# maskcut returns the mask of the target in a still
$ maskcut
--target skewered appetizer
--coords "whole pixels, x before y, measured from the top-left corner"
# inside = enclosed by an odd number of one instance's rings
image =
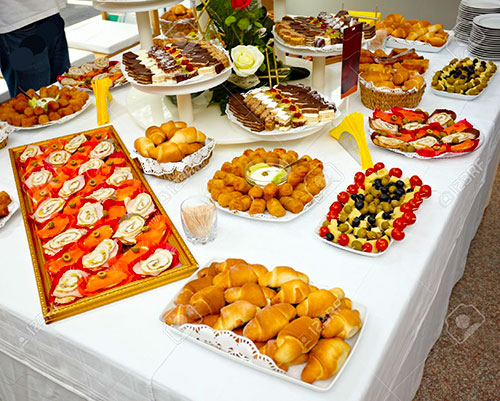
[[[405,39],[409,41],[414,41],[427,43],[435,47],[442,47],[447,42],[449,35],[443,30],[443,25],[439,24],[431,25],[430,21],[422,20],[407,20],[400,14],[390,14],[383,20],[376,24],[376,29],[385,29],[390,37]]]
[[[208,42],[200,40],[188,40],[184,38],[174,38],[170,39],[153,39],[154,46],[149,50],[139,50],[135,52],[130,51],[123,54],[123,63],[129,76],[141,84],[174,84],[186,81],[198,76],[215,76],[230,67],[229,59],[223,51]]]
[[[55,85],[48,87],[43,87],[37,92],[30,88],[26,93],[30,98],[21,93],[0,105],[0,120],[5,121],[9,124],[18,127],[31,127],[37,125],[43,125],[74,113],[82,109],[89,99],[89,94],[75,88],[71,89],[66,87],[60,88]]]
[[[111,87],[113,87],[127,82],[121,70],[120,63],[117,61],[111,61],[106,57],[101,57],[90,63],[85,63],[78,67],[70,67],[67,72],[57,77],[58,82],[62,85],[87,89],[92,90],[91,84],[93,80],[109,77],[111,81]]]
[[[319,235],[326,240],[361,252],[372,253],[384,252],[392,240],[401,241],[405,236],[404,229],[416,221],[415,211],[419,208],[423,200],[431,196],[431,187],[423,184],[418,176],[402,179],[402,171],[398,168],[386,169],[383,163],[376,163],[374,167],[355,174],[354,179],[354,184],[348,186],[347,190],[338,194],[337,199],[330,207],[328,214],[319,231]]]
[[[300,85],[286,85],[280,84],[272,88],[264,87],[251,90],[246,94],[232,94],[229,101],[228,108],[237,120],[246,127],[256,132],[279,130],[284,132],[294,128],[331,121],[335,118],[336,108],[334,104],[326,100],[317,92],[306,86]]]
[[[416,71],[406,69],[401,63],[397,63],[388,65],[380,64],[371,64],[367,65],[363,68],[364,72],[359,75],[366,83],[371,83],[378,88],[387,88],[393,90],[398,90],[407,92],[412,91],[419,91],[425,84],[425,79]]]
[[[9,205],[12,201],[8,193],[4,191],[0,191],[0,218],[6,217],[9,213],[8,207]]]
[[[365,49],[361,49],[360,63],[359,72],[362,73],[368,70],[371,64],[393,65],[398,63],[407,70],[417,71],[420,75],[426,72],[429,66],[429,60],[424,58],[423,56],[419,56],[414,49],[409,50],[407,49],[394,49],[387,55],[383,50],[379,49],[374,52]]]
[[[296,214],[302,212],[305,206],[313,200],[326,186],[322,161],[306,156],[301,157],[299,162],[285,170],[287,164],[298,161],[300,156],[295,152],[277,148],[272,151],[267,151],[262,148],[254,150],[248,149],[240,156],[235,158],[230,162],[225,162],[220,170],[216,171],[212,179],[208,181],[207,187],[213,199],[222,207],[232,211],[247,212],[251,216],[263,215],[266,211],[271,215],[278,218],[286,216],[287,211]]]
[[[450,110],[438,109],[431,114],[421,110],[411,110],[395,107],[388,112],[383,112],[376,109],[369,120],[370,126],[374,131],[371,135],[372,142],[378,146],[390,149],[397,149],[406,153],[415,153],[424,157],[434,157],[449,153],[468,153],[476,149],[479,144],[480,132],[476,129],[465,119],[456,122],[456,113]]]
[[[153,158],[161,163],[174,162],[181,161],[185,157],[201,149],[202,148],[206,138],[205,134],[193,127],[188,127],[186,123],[179,121],[169,121],[159,126],[152,126],[147,129],[144,137],[140,137],[133,143],[136,150],[141,156],[146,157]]]
[[[497,69],[496,64],[490,61],[482,61],[476,58],[473,59],[467,58],[460,60],[455,58],[446,66],[441,70],[436,72],[432,81],[432,88],[439,91],[443,91],[471,96],[479,95],[487,86],[492,76],[496,73]]]
[[[230,330],[251,340],[263,354],[271,358],[280,369],[287,371],[290,366],[305,364],[300,378],[308,383],[331,378],[343,365],[350,351],[350,346],[345,340],[350,339],[358,333],[362,325],[359,311],[352,308],[352,302],[340,288],[320,289],[309,284],[309,276],[286,266],[279,266],[270,271],[265,266],[258,264],[250,264],[241,259],[228,259],[220,263],[216,262],[198,272],[197,278],[187,283],[175,299],[175,307],[165,312],[163,319],[167,325],[200,324],[209,326],[216,330]]]
[[[159,211],[152,196],[133,172],[124,153],[120,151],[110,128],[103,128],[67,137],[54,139],[43,145],[27,145],[15,160],[32,213],[30,217],[34,224],[39,242],[35,243],[43,255],[43,266],[51,279],[50,304],[54,307],[65,305],[127,283],[158,275],[178,265],[178,251],[168,243],[171,230],[169,219]]]
[[[350,27],[359,23],[358,18],[349,15],[347,11],[343,10],[334,15],[324,12],[319,13],[317,17],[294,16],[285,16],[282,20],[277,22],[275,26],[275,32],[283,41],[292,46],[309,46],[319,48],[336,44],[342,43],[343,39],[343,32],[344,28]],[[365,39],[369,39],[375,37],[375,26],[363,23],[363,34]]]

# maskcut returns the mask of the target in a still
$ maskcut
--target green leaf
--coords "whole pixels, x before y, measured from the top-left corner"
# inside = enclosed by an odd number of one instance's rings
[[[238,20],[237,25],[240,30],[245,31],[249,28],[250,24],[249,18],[245,17]]]
[[[232,15],[230,16],[228,16],[225,20],[225,24],[228,26],[236,22],[237,21],[235,17]]]
[[[262,28],[263,26],[260,22],[256,21],[255,23],[254,21],[254,25],[258,28]]]

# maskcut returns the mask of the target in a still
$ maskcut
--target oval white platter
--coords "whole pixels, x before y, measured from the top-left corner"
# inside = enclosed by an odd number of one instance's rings
[[[413,48],[417,51],[424,52],[430,52],[435,53],[440,52],[448,46],[455,32],[446,30],[449,35],[448,39],[443,46],[439,47],[433,46],[428,43],[419,41],[414,41],[388,36],[386,39],[385,44],[387,47],[403,49],[401,48]]]
[[[237,335],[231,331],[225,331],[215,330],[206,325],[186,324],[179,326],[171,326],[164,323],[162,317],[166,311],[175,306],[172,300],[159,317],[162,322],[170,332],[178,336],[182,339],[186,339],[220,355],[231,359],[252,368],[309,389],[324,392],[329,391],[348,364],[350,359],[356,350],[357,346],[363,335],[367,321],[368,315],[368,310],[366,306],[354,301],[352,303],[352,308],[359,310],[362,323],[362,327],[356,335],[349,339],[345,340],[350,346],[350,351],[343,366],[334,376],[327,380],[322,380],[316,381],[312,384],[301,381],[301,373],[305,364],[302,364],[290,367],[287,372],[277,367],[273,360],[268,356],[261,354],[253,342],[246,337]],[[224,258],[220,258],[216,260],[221,260]],[[194,274],[191,278],[195,278]]]

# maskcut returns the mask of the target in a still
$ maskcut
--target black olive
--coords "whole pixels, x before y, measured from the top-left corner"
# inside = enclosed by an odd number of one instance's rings
[[[367,214],[361,214],[359,217],[360,221],[364,220],[368,217],[366,216],[370,216]]]
[[[357,197],[357,199],[364,202],[365,198],[366,197],[362,194],[358,194]]]
[[[388,187],[384,186],[380,188],[381,193],[383,194],[387,194],[388,192]]]
[[[382,184],[382,180],[379,178],[377,179],[375,179],[374,183],[377,184],[381,185]]]
[[[331,241],[335,238],[334,237],[332,233],[328,233],[325,235],[325,239],[329,241]]]
[[[390,200],[390,196],[387,194],[382,194],[379,199],[380,199],[380,202],[389,202]]]
[[[399,179],[396,183],[396,186],[399,188],[403,188],[405,184],[404,181],[400,180]]]
[[[384,219],[389,220],[391,217],[391,213],[384,212],[382,216]]]
[[[397,184],[394,182],[390,182],[387,187],[390,188],[392,186],[396,186],[397,188]]]
[[[357,217],[353,219],[351,224],[353,228],[354,227],[358,227],[360,223],[360,221],[359,217]]]
[[[352,200],[355,201],[357,200],[357,194],[352,194],[351,197]]]
[[[376,219],[374,215],[370,215],[367,220],[370,225],[375,225],[376,223]]]
[[[398,201],[399,201],[400,197],[400,196],[395,195],[391,197],[391,201],[395,200]]]
[[[413,188],[409,188],[406,192],[406,193],[410,193],[414,191]]]
[[[397,188],[394,193],[396,195],[400,197],[405,193],[405,190],[402,188]]]
[[[382,185],[377,183],[372,186],[377,190],[380,190],[382,186],[380,186]]]
[[[367,228],[366,226],[366,231],[371,231],[372,229],[371,225],[370,227],[369,225]]]
[[[482,61],[481,64],[482,67],[486,67],[486,62],[484,61]]]
[[[355,207],[359,210],[361,210],[364,206],[364,202],[358,199],[358,200],[355,201]]]

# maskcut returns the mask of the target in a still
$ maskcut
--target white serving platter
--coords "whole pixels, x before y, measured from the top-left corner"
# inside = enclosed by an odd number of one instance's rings
[[[419,41],[414,41],[388,36],[385,43],[387,47],[403,49],[401,48],[414,48],[418,52],[428,52],[435,53],[440,52],[446,48],[449,44],[451,40],[454,35],[454,31],[450,31],[446,31],[449,35],[448,39],[443,46],[439,47],[433,46],[428,43],[423,42]]]

